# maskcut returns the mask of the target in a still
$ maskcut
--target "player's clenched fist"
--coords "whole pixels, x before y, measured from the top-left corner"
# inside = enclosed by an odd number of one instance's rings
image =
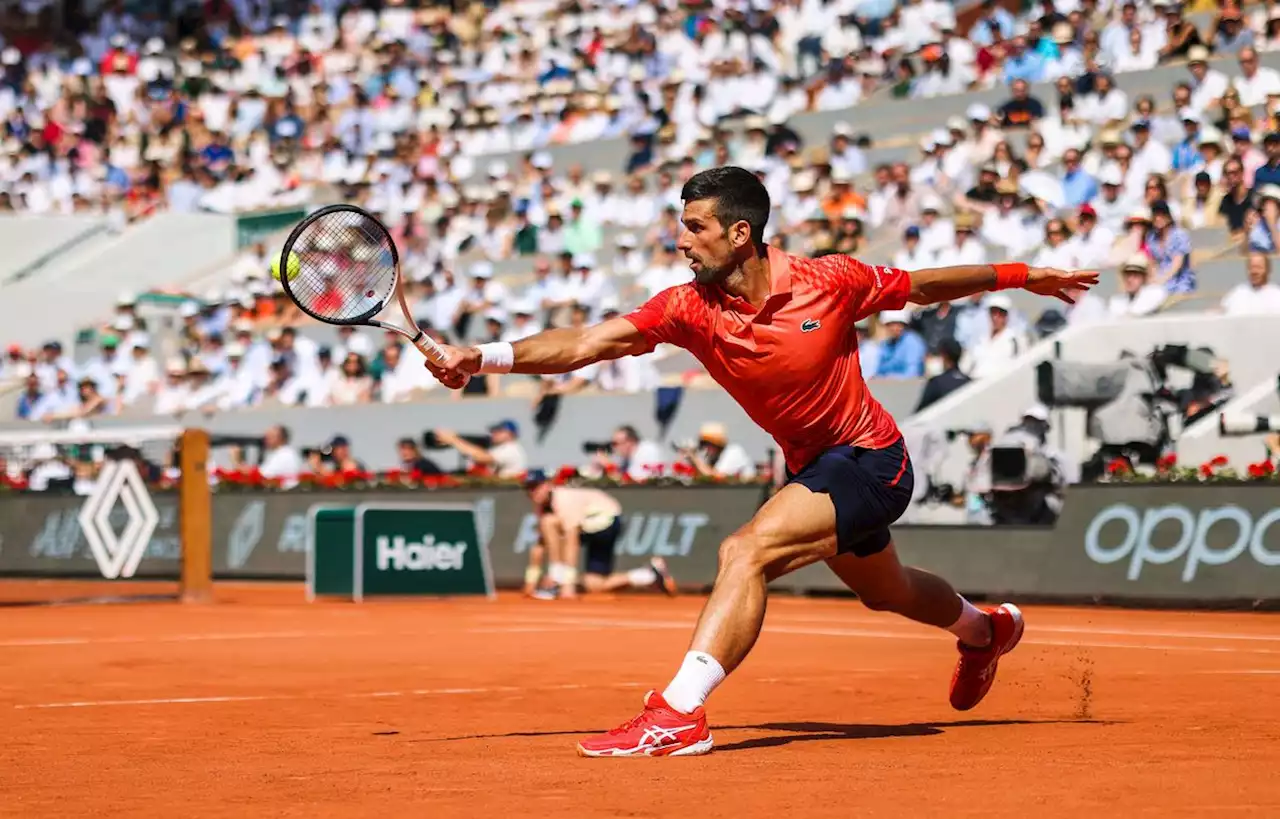
[[[444,360],[438,363],[430,358],[426,359],[425,366],[443,385],[451,389],[460,389],[465,386],[471,376],[479,372],[481,365],[481,354],[477,349],[457,347],[452,345],[442,344],[441,348],[444,353]]]

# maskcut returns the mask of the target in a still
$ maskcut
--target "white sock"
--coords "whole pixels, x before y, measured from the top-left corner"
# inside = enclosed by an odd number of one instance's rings
[[[988,615],[974,606],[968,601],[961,597],[962,609],[959,618],[947,630],[958,637],[961,642],[968,646],[982,648],[990,644],[992,637],[990,619]]]
[[[657,578],[655,570],[648,567],[632,569],[625,574],[631,587],[636,588],[644,588],[653,585]]]
[[[709,695],[726,678],[726,673],[718,661],[706,652],[690,651],[686,655],[679,670],[662,695],[668,704],[677,711],[688,714],[702,706]]]
[[[568,584],[569,568],[568,564],[556,563],[550,564],[548,574],[552,582],[558,585],[564,585]]]

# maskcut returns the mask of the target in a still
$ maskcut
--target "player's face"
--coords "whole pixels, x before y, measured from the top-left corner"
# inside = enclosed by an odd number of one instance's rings
[[[690,268],[699,284],[718,283],[742,262],[751,251],[750,242],[750,229],[745,221],[740,221],[725,228],[716,216],[715,201],[710,198],[686,202],[681,218],[683,225],[677,243],[677,249],[690,260]]]

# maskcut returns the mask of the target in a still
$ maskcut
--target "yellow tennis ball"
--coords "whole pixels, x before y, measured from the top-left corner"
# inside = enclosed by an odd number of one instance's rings
[[[300,259],[297,253],[290,251],[287,263],[287,275],[290,282],[300,274]],[[272,278],[278,281],[280,280],[280,256],[276,255],[272,257],[271,272]]]

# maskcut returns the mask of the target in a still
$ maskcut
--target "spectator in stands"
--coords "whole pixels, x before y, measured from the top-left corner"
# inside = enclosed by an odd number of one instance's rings
[[[437,428],[433,434],[439,442],[456,450],[472,465],[488,469],[495,476],[503,478],[516,478],[522,476],[527,467],[527,454],[518,439],[519,427],[514,420],[508,419],[499,422],[489,428],[490,442],[487,447],[477,446],[450,430]]]
[[[996,293],[986,298],[991,333],[966,351],[961,361],[961,370],[972,379],[978,380],[1002,374],[1019,355],[1027,351],[1030,345],[1022,332],[1010,326],[1010,314],[1014,308],[1008,296],[1002,293]]]
[[[1065,206],[1072,208],[1076,208],[1093,200],[1098,194],[1099,188],[1096,180],[1086,171],[1081,168],[1081,152],[1071,147],[1063,154],[1063,164],[1064,170],[1062,181]]]
[[[1104,71],[1095,75],[1093,91],[1080,99],[1080,118],[1099,127],[1116,127],[1129,116],[1129,104],[1128,97],[1122,90],[1115,86],[1112,76]]]
[[[1087,204],[1079,208],[1076,231],[1068,242],[1076,265],[1084,269],[1097,268],[1104,265],[1115,240],[1115,234],[1110,230],[1100,225],[1097,212],[1093,206]]]
[[[918,333],[909,329],[912,314],[907,310],[893,310],[880,313],[879,319],[887,334],[880,344],[877,377],[896,378],[917,378],[923,376],[926,352],[926,344]]]
[[[266,478],[282,480],[284,488],[290,488],[296,485],[298,476],[303,470],[304,463],[299,453],[291,444],[291,433],[288,427],[281,425],[268,427],[263,437],[263,452],[259,468],[262,475]],[[232,457],[233,465],[238,468],[242,465],[238,450],[234,447]]]
[[[40,420],[47,423],[89,418],[106,413],[110,407],[107,401],[99,392],[96,384],[93,379],[85,377],[77,385],[78,396],[75,401],[62,402],[60,407],[47,412]]]
[[[638,432],[633,426],[625,425],[616,429],[611,437],[610,446],[608,452],[597,452],[593,457],[593,466],[607,470],[615,470],[619,476],[625,476],[634,481],[640,482],[662,476],[666,470],[661,447],[655,442],[648,440],[642,440]]]
[[[341,368],[341,374],[331,386],[329,399],[331,405],[340,406],[370,402],[374,384],[364,357],[351,351],[346,357]]]
[[[879,367],[880,344],[871,334],[871,317],[865,317],[855,323],[855,328],[860,364],[860,369],[864,379],[869,380],[877,375]]]
[[[982,0],[978,18],[973,24],[969,32],[969,39],[975,46],[990,46],[1010,39],[1014,34],[1016,22],[1012,14],[993,0]]]
[[[352,455],[349,439],[342,435],[336,435],[329,442],[323,450],[322,469],[323,474],[336,474],[366,471],[365,465]]]
[[[681,446],[677,448],[678,460],[693,468],[698,476],[725,479],[750,480],[756,476],[756,467],[744,448],[740,445],[729,441],[727,430],[723,424],[712,422],[701,425],[696,446]]]
[[[1280,93],[1280,72],[1268,67],[1260,67],[1258,55],[1254,48],[1247,46],[1237,48],[1241,74],[1233,79],[1232,84],[1239,96],[1239,103],[1247,109],[1265,105],[1270,95]],[[1239,27],[1238,10],[1235,25]],[[1218,53],[1224,53],[1223,49],[1217,48]]]
[[[945,338],[939,342],[937,350],[941,363],[941,372],[928,378],[915,412],[920,412],[970,381],[970,378],[959,369],[959,364],[963,355],[963,350],[958,342],[953,338]]]
[[[1251,209],[1252,198],[1250,188],[1244,181],[1243,165],[1237,158],[1230,158],[1224,164],[1221,185],[1223,194],[1217,210],[1224,221],[1227,229],[1235,241],[1245,237],[1247,216]]]
[[[1254,39],[1254,33],[1244,23],[1239,9],[1229,6],[1224,8],[1218,20],[1217,27],[1210,41],[1215,52],[1220,55],[1239,54],[1242,68],[1244,68],[1247,54],[1255,65],[1258,57],[1252,46]]]
[[[1183,199],[1181,210],[1181,226],[1189,230],[1221,227],[1225,224],[1220,213],[1223,192],[1220,187],[1215,187],[1209,173],[1201,172],[1194,176],[1190,193]]]
[[[1108,302],[1108,312],[1114,318],[1149,315],[1157,311],[1168,298],[1168,291],[1161,286],[1150,281],[1150,258],[1145,254],[1140,252],[1135,254],[1122,265],[1120,270],[1121,284],[1121,292],[1111,296]]]
[[[1006,42],[1006,54],[1003,66],[1002,78],[1005,83],[1012,86],[1014,101],[1026,100],[1028,83],[1041,81],[1044,77],[1046,68],[1044,57],[1036,50],[1028,47],[1027,37],[1017,36]],[[1029,124],[1031,119],[1036,119],[1043,115],[1043,107],[1029,119],[1009,118],[1010,102],[1000,108],[1005,126]],[[1025,106],[1016,106],[1015,109],[1025,110]],[[1018,88],[1020,83],[1022,87],[1021,93]]]
[[[1028,82],[1024,79],[1015,79],[1011,84],[1011,99],[1002,104],[998,110],[1002,126],[1006,128],[1017,128],[1028,127],[1044,116],[1045,111],[1042,103],[1036,98],[1030,95]]]
[[[412,355],[405,358],[402,344],[393,344],[384,349],[382,363],[382,374],[378,384],[380,400],[384,403],[395,403],[411,400],[436,387],[438,383],[422,365],[418,356]]]
[[[1048,267],[1069,270],[1079,269],[1080,265],[1077,259],[1069,228],[1063,219],[1051,219],[1045,225],[1045,243],[1037,253],[1030,264],[1036,267]]]
[[[26,377],[25,387],[18,397],[16,408],[16,419],[36,421],[40,420],[41,415],[37,414],[44,397],[39,377],[32,373]]]
[[[396,443],[399,462],[399,469],[406,474],[424,476],[439,475],[443,474],[443,470],[432,460],[424,455],[416,442],[410,438],[401,438]]]
[[[903,247],[896,252],[893,258],[893,266],[900,269],[910,271],[923,269],[933,266],[933,254],[922,246],[920,241],[921,231],[918,226],[911,225],[903,233]]]
[[[1191,261],[1192,246],[1189,234],[1175,224],[1167,202],[1161,199],[1152,206],[1152,224],[1146,238],[1146,244],[1154,265],[1154,282],[1162,286],[1171,294],[1184,294],[1194,292],[1196,288],[1196,280]]]
[[[1247,281],[1234,285],[1221,301],[1220,310],[1229,315],[1280,314],[1280,287],[1270,282],[1270,258],[1266,253],[1250,252],[1247,259]]]

